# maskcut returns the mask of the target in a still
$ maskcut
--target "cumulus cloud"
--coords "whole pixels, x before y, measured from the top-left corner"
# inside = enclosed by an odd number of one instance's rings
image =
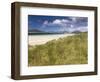
[[[70,21],[66,19],[56,19],[51,22],[48,22],[47,20],[43,22],[43,26],[45,27],[46,26],[56,26],[63,27],[67,27],[68,23],[70,23]]]
[[[52,24],[61,24],[63,22],[59,19],[57,19],[53,21]]]
[[[77,18],[75,17],[71,17],[72,21],[72,22],[76,22],[77,20]]]
[[[57,19],[53,21],[53,24],[62,24],[70,22],[69,20],[65,19]]]
[[[48,21],[47,20],[43,22],[44,25],[48,24]]]
[[[60,31],[73,31],[77,30],[82,31],[80,30],[86,31],[87,29],[88,28],[84,27],[84,23],[81,21],[84,21],[83,18],[70,17],[70,21],[69,19],[56,19],[52,21],[47,21],[46,19],[43,23],[42,28],[50,30],[52,30],[53,29],[54,31],[54,28]],[[82,25],[83,25],[83,26],[82,27]],[[52,29],[50,29],[50,28],[51,28]]]
[[[64,23],[71,22],[69,20],[63,19],[62,18],[62,22]]]

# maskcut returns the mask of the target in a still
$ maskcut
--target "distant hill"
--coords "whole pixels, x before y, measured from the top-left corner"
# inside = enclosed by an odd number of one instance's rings
[[[80,33],[82,31],[75,30],[77,31],[73,31],[72,33]]]
[[[29,32],[28,33],[29,35],[34,34],[60,34],[73,33],[81,33],[83,31],[77,30],[71,32],[65,31],[56,31],[58,32],[54,31],[56,32],[52,31],[47,31],[49,32],[45,31],[42,31],[38,29],[31,29],[27,31]]]
[[[61,31],[53,32],[55,31],[50,31],[46,32],[48,31],[43,31],[36,29],[32,29],[28,30],[29,35],[30,34],[38,33],[42,33],[46,34],[44,33],[51,34],[61,34],[68,33],[70,32],[65,31]]]

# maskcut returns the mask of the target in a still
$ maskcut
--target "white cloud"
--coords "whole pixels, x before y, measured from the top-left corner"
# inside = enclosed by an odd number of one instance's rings
[[[54,21],[50,22],[49,23],[46,19],[43,23],[43,25],[50,25],[59,24],[63,25],[61,24],[66,24],[70,22],[69,20],[65,19],[55,19]]]
[[[76,27],[74,23],[77,22],[77,18],[76,17],[71,17],[72,20],[68,20],[68,19],[56,19],[52,21],[45,20],[43,23],[42,27],[43,29],[48,29],[51,30],[52,29],[52,31],[54,31],[54,29],[53,28],[56,28],[57,29],[56,31],[60,30],[59,31],[69,31],[69,32],[73,32],[73,31],[82,31],[84,32],[87,31],[87,27],[80,27],[80,26],[77,27],[77,26]],[[52,28],[50,29],[50,28]],[[59,28],[59,29],[58,29]]]
[[[77,21],[77,18],[75,17],[71,17],[72,21],[75,22]]]
[[[43,25],[44,23],[44,25],[48,24],[48,23],[47,19],[46,21],[44,21]]]
[[[68,23],[72,22],[66,19],[56,19],[51,22],[48,22],[46,19],[43,23],[42,28],[49,27],[47,26],[51,27],[49,26],[53,27],[58,26],[56,27],[62,28],[66,28],[70,27]]]
[[[59,19],[54,20],[52,23],[55,24],[61,24],[63,22]]]
[[[64,23],[71,22],[69,20],[63,19],[62,18],[62,22]]]
[[[65,19],[57,19],[53,21],[53,24],[62,24],[70,22],[69,20]]]
[[[88,28],[86,27],[79,27],[76,29],[82,32],[88,31]]]

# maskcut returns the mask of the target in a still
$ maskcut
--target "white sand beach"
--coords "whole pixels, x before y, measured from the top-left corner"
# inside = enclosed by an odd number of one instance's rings
[[[29,39],[29,45],[33,46],[31,45],[37,45],[44,44],[49,41],[52,40],[56,39],[56,40],[63,37],[75,35],[73,34],[55,34],[49,35],[51,34],[47,35],[49,34],[45,35],[29,35],[28,39],[29,37],[28,41]]]

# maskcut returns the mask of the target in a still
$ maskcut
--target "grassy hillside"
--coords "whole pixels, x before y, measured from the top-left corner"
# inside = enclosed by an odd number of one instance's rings
[[[50,41],[45,44],[40,45],[36,45],[32,47],[29,46],[28,55],[28,65],[31,66],[41,66],[45,65],[43,66],[48,65],[57,65],[72,64],[86,64],[88,60],[87,59],[87,33],[82,33],[72,36],[70,36],[62,38],[57,39],[59,40],[54,40]]]

